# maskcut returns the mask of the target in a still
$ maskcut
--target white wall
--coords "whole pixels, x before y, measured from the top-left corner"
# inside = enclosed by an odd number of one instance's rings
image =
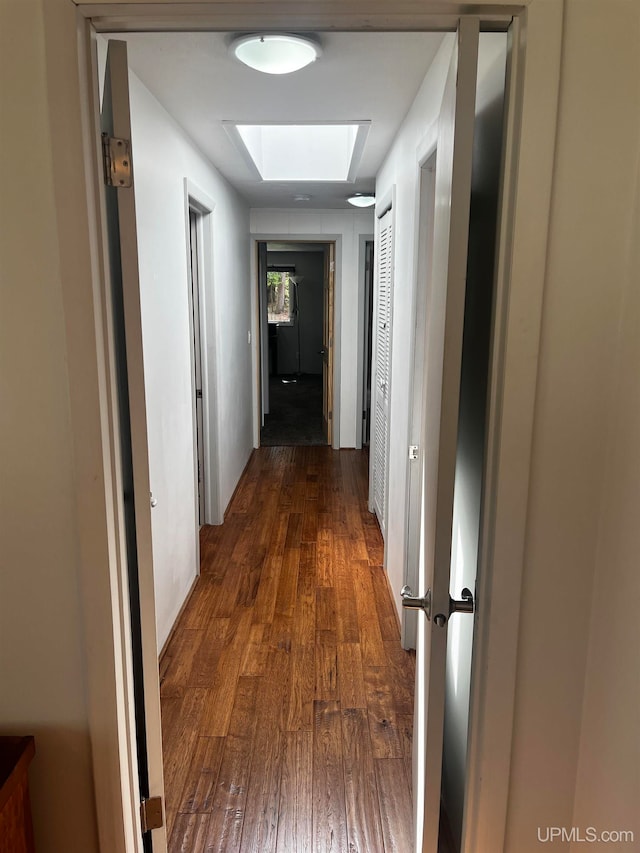
[[[213,268],[201,308],[206,337],[203,347],[205,394],[210,421],[216,423],[219,440],[218,457],[208,453],[205,477],[219,480],[222,512],[226,508],[252,449],[251,349],[246,334],[251,327],[249,259],[247,251],[248,207],[195,146],[135,75],[130,74],[133,154],[134,162],[151,490],[158,502],[152,513],[157,626],[159,647],[164,643],[197,573],[196,532],[198,528],[194,459],[192,346],[190,337],[188,253],[184,179],[188,178],[215,203],[213,218]]]
[[[0,195],[0,605],[0,734],[35,734],[37,752],[29,771],[37,851],[46,853],[75,849],[93,853],[98,850],[86,696],[85,643],[79,584],[80,566],[65,323],[62,289],[66,266],[60,247],[59,214],[54,184],[42,7],[34,0],[0,6],[0,73],[1,157],[13,167],[7,170]],[[77,234],[86,237],[81,221]]]
[[[360,236],[373,234],[373,213],[369,211],[347,211],[325,210],[303,211],[283,209],[252,209],[250,213],[250,227],[252,235],[272,239],[284,238],[293,239],[325,238],[329,240],[339,238],[336,257],[334,347],[336,366],[334,390],[334,418],[336,397],[339,404],[339,447],[356,447],[356,437],[361,431],[361,403],[358,397],[358,328],[362,320],[362,308],[359,303],[359,244]],[[257,364],[254,364],[254,383],[258,381]]]
[[[388,196],[395,186],[395,226],[392,352],[391,359],[390,443],[389,458],[388,508],[385,561],[396,607],[400,614],[400,599],[406,556],[406,512],[408,479],[409,409],[412,354],[415,320],[415,255],[417,251],[416,225],[419,189],[418,149],[438,115],[454,37],[447,34],[395,139],[376,180],[376,195],[379,200]]]
[[[640,622],[636,616],[640,602],[640,573],[637,566],[640,549],[640,527],[637,520],[640,503],[640,454],[637,446],[640,433],[640,384],[638,380],[640,361],[640,252],[640,174],[636,160],[636,186],[635,219],[625,238],[632,237],[632,253],[622,305],[621,338],[616,358],[609,418],[609,429],[591,610],[587,664],[573,825],[634,831],[636,847],[640,842],[640,733],[638,729],[638,710],[640,706],[640,668],[638,657],[640,646]]]
[[[635,21],[628,9],[611,37],[630,64],[624,90],[618,92],[614,109],[615,122],[608,115],[605,127],[615,132],[615,139],[628,140],[622,153],[628,165],[625,181],[607,185],[613,163],[605,159],[606,168],[599,170],[598,197],[606,203],[602,221],[616,208],[620,262],[610,274],[619,275],[624,288],[618,308],[619,342],[614,358],[608,414],[606,453],[590,613],[589,636],[573,820],[574,825],[634,831],[635,847],[640,843],[640,820],[637,813],[640,800],[640,735],[638,731],[638,709],[640,705],[639,622],[635,615],[640,604],[640,574],[637,567],[640,550],[640,528],[637,522],[640,503],[640,384],[638,380],[640,361],[640,185],[640,59],[637,48],[640,38],[640,9],[636,10]],[[626,112],[619,100],[629,96],[635,108]],[[630,216],[629,194],[635,183],[634,216]],[[606,63],[603,45],[598,65]],[[622,265],[630,247],[628,265]],[[630,58],[635,59],[635,71],[631,70]],[[575,11],[569,21],[576,26]],[[596,15],[590,26],[599,25]]]

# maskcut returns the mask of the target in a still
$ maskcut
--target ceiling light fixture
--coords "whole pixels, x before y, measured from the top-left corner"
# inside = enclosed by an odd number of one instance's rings
[[[318,42],[308,36],[274,33],[258,33],[235,38],[229,46],[229,50],[235,57],[246,65],[261,72],[269,74],[287,74],[302,69],[321,55],[321,48]]]
[[[370,193],[357,193],[347,198],[347,200],[351,205],[362,208],[369,207],[375,204],[375,195]]]

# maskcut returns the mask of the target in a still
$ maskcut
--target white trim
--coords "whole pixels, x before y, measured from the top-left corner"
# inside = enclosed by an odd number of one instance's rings
[[[375,234],[358,234],[358,278],[356,327],[357,347],[357,376],[356,395],[357,399],[356,414],[356,436],[355,445],[356,449],[362,449],[363,443],[363,424],[362,413],[364,402],[364,377],[366,366],[364,347],[365,341],[365,325],[367,321],[365,314],[365,290],[367,274],[366,269],[366,242],[374,242]]]
[[[481,15],[483,25],[504,32],[510,21],[534,0],[522,0],[518,4],[508,0],[469,0],[463,3],[452,0],[414,0],[399,6],[379,0],[366,3],[356,0],[336,4],[330,0],[318,0],[302,7],[298,3],[293,16],[290,2],[279,0],[257,4],[247,1],[230,3],[226,0],[210,0],[206,2],[151,2],[109,3],[95,0],[78,4],[79,13],[92,20],[97,32],[160,31],[241,31],[254,30],[295,32],[348,30],[375,31],[417,30],[454,32],[462,15]]]
[[[220,502],[221,487],[220,478],[221,466],[219,444],[219,384],[218,367],[220,363],[218,325],[219,321],[214,294],[214,277],[213,254],[215,243],[215,201],[191,180],[185,177],[184,181],[186,226],[189,230],[189,210],[193,209],[200,214],[198,225],[202,254],[198,259],[199,275],[198,281],[200,304],[200,333],[201,347],[204,443],[205,470],[205,523],[217,525],[222,524],[224,517]],[[189,292],[190,333],[192,323],[191,296]],[[194,443],[197,430],[194,414]],[[193,352],[191,358],[192,376],[194,372]],[[196,531],[198,555],[199,551],[199,536]],[[196,506],[197,510],[197,482],[196,478]],[[189,239],[187,239],[187,253],[189,250]]]
[[[416,596],[425,592],[418,589],[418,568],[420,555],[421,505],[421,454],[424,381],[424,351],[426,336],[426,312],[427,292],[430,284],[431,246],[433,238],[433,219],[435,200],[434,169],[437,139],[437,122],[427,132],[416,151],[416,181],[417,187],[414,244],[414,273],[412,277],[412,314],[415,319],[411,330],[412,338],[411,342],[409,368],[411,375],[409,387],[411,393],[406,462],[406,530],[403,584],[409,586]],[[403,609],[401,623],[401,640],[403,649],[416,649],[418,611]],[[409,461],[408,449],[411,444],[420,448],[417,460]]]
[[[190,340],[194,342],[189,351],[191,386],[193,462],[194,502],[194,551],[195,557],[193,569],[196,580],[200,573],[200,524],[201,510],[200,501],[199,446],[202,441],[203,447],[204,468],[208,459],[205,399],[204,361],[202,357],[203,343],[200,337],[200,349],[203,422],[203,436],[198,436],[198,429],[196,387],[194,307],[193,291],[197,288],[199,304],[202,304],[202,287],[203,263],[200,255],[202,248],[202,217],[198,209],[191,206],[187,188],[187,178],[184,179],[185,191],[186,248],[188,274],[187,289],[189,329]],[[196,216],[195,220],[197,261],[197,273],[193,275],[191,215],[192,210]],[[204,476],[204,510],[202,514],[205,518],[209,504],[207,493],[209,486],[209,476]],[[179,615],[173,621],[170,633],[173,632]],[[198,320],[201,328],[201,312],[198,310]],[[159,659],[161,658],[163,649],[159,649]]]

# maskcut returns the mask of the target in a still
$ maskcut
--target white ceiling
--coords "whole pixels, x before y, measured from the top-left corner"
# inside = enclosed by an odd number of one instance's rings
[[[116,36],[129,42],[129,66],[221,172],[254,207],[349,208],[344,198],[354,191],[372,191],[377,172],[441,42],[442,33],[324,33],[319,36],[324,55],[309,67],[287,76],[266,75],[247,68],[228,54],[229,33],[135,33]],[[223,128],[222,121],[334,121],[351,119],[372,121],[356,183],[267,183],[256,180]],[[294,202],[293,196],[299,192],[313,196],[309,202]]]

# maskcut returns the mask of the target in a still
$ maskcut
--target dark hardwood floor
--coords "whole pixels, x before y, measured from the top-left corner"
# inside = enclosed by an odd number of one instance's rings
[[[308,853],[409,853],[412,848],[411,742],[413,706],[414,656],[400,648],[398,624],[382,567],[383,545],[376,520],[367,510],[367,460],[363,452],[316,447],[264,447],[254,453],[231,504],[224,525],[201,531],[202,573],[161,661],[161,686],[169,853],[213,853],[217,851]]]

